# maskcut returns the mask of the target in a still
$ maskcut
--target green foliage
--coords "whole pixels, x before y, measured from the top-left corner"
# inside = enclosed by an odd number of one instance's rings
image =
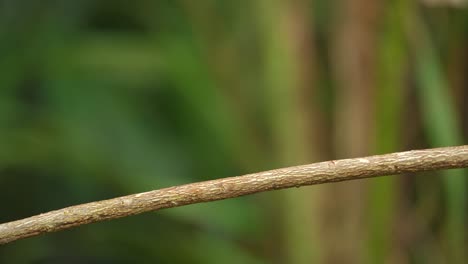
[[[76,204],[180,184],[335,158],[348,150],[341,142],[357,142],[360,135],[340,129],[340,105],[356,98],[367,98],[363,102],[374,113],[370,128],[369,154],[416,148],[462,144],[466,141],[466,80],[467,11],[460,9],[429,8],[400,1],[386,3],[385,7],[369,6],[377,16],[364,22],[375,25],[376,31],[357,36],[367,45],[366,39],[374,39],[372,69],[356,67],[362,83],[373,80],[373,90],[368,94],[356,88],[355,76],[340,73],[349,58],[342,58],[340,31],[336,28],[352,5],[322,1],[187,1],[58,1],[38,3],[11,0],[0,3],[0,176],[1,223]],[[333,231],[344,226],[354,229],[358,224],[340,214],[339,193],[321,186],[258,195],[161,211],[15,242],[0,248],[0,263],[61,263],[70,261],[105,263],[292,263],[329,262],[339,256],[349,261],[366,260],[371,263],[394,262],[400,258],[412,263],[462,262],[466,245],[466,169],[416,177],[385,178],[371,181],[365,190],[366,205],[349,203],[364,222],[365,232],[351,244]],[[334,250],[353,249],[362,242],[365,248],[348,255],[333,256]],[[345,92],[354,98],[340,99]],[[344,36],[353,36],[351,26]],[[364,125],[351,122],[356,129]],[[351,121],[361,118],[350,114]],[[371,69],[376,76],[366,74]]]

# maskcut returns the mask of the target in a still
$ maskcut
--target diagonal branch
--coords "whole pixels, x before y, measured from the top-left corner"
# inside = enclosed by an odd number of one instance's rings
[[[468,167],[468,145],[461,146],[402,152],[368,157],[329,161],[279,169],[239,176],[188,184],[120,197],[112,199],[88,203],[69,207],[11,222],[0,224],[0,245],[20,239],[101,221],[119,218],[151,211],[197,203],[226,199],[260,192],[325,183],[412,172]]]

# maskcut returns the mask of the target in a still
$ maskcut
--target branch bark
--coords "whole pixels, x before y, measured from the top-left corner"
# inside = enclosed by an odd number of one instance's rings
[[[0,224],[0,245],[21,239],[47,233],[54,232],[82,225],[134,215],[146,212],[192,204],[232,198],[260,192],[325,183],[404,173],[468,167],[468,145],[461,146],[411,151],[359,158],[336,160],[273,170],[245,175],[195,183],[172,187],[105,200],[88,203],[69,207],[11,222]]]

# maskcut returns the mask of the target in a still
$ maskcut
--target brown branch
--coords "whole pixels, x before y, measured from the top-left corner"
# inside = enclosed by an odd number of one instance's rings
[[[11,222],[0,224],[0,244],[5,244],[20,239],[91,223],[139,214],[145,212],[191,204],[232,198],[255,193],[286,188],[357,179],[386,175],[444,169],[468,167],[468,145],[463,146],[411,151],[359,158],[330,161],[279,169],[239,176],[188,184],[120,197],[112,199],[88,203],[69,207]]]

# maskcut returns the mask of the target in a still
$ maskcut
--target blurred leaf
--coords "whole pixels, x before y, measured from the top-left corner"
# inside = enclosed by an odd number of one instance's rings
[[[385,5],[386,15],[380,40],[377,66],[379,67],[378,72],[376,103],[376,137],[375,148],[379,154],[388,153],[400,150],[402,145],[400,136],[402,108],[405,92],[404,74],[407,62],[406,57],[406,46],[404,32],[404,21],[408,13],[406,1],[394,1]],[[370,238],[368,243],[371,248],[368,255],[368,263],[384,263],[390,260],[395,249],[392,250],[392,242],[395,238],[391,227],[394,223],[397,212],[396,201],[398,193],[398,177],[384,177],[382,178],[372,179],[369,201],[370,229]]]
[[[418,38],[413,39],[414,52],[416,53],[416,71],[423,116],[427,134],[433,147],[459,145],[463,143],[459,123],[455,109],[451,92],[446,82],[444,72],[437,54],[437,50],[432,43],[428,30],[420,17],[415,16],[414,20],[416,33]],[[466,216],[464,213],[466,206],[466,191],[467,181],[463,170],[450,170],[443,172],[447,198],[447,220],[446,220],[449,243],[448,248],[451,253],[451,262],[456,263],[462,263],[464,258],[465,253],[463,249],[463,245],[467,235],[459,231],[464,229],[464,224],[466,221]]]

